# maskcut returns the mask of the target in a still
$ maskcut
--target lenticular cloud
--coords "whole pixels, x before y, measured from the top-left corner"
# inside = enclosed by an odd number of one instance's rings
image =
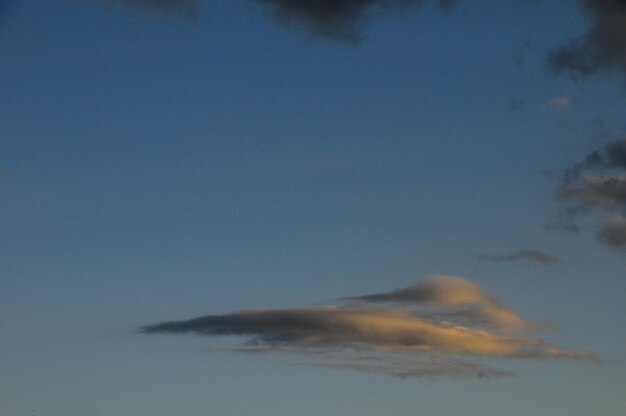
[[[445,276],[433,276],[418,282],[413,286],[388,292],[345,298],[340,304],[297,308],[244,310],[226,314],[204,316],[187,320],[162,322],[142,327],[139,331],[146,334],[197,334],[211,337],[220,336],[237,336],[246,338],[244,344],[229,351],[275,353],[313,357],[318,361],[307,364],[321,367],[380,373],[399,377],[436,376],[465,377],[469,376],[492,377],[510,375],[507,371],[484,367],[481,362],[469,361],[466,357],[536,358],[594,359],[591,353],[575,352],[548,343],[530,333],[541,326],[527,321],[494,298],[487,289],[464,278]]]

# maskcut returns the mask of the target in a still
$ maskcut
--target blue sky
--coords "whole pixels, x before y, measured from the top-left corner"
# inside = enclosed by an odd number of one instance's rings
[[[595,149],[611,156],[609,144],[623,139],[626,129],[623,61],[611,61],[589,75],[566,70],[556,75],[546,62],[546,54],[588,31],[600,14],[587,14],[572,1],[460,1],[446,12],[426,0],[419,9],[383,12],[373,5],[357,23],[364,40],[358,43],[319,35],[295,16],[287,26],[272,14],[272,1],[197,2],[198,18],[191,20],[150,7],[127,7],[121,1],[7,1],[0,8],[0,393],[0,411],[9,415],[191,415],[376,415],[381,414],[466,415],[619,415],[625,407],[624,251],[593,237],[607,214],[601,201],[594,212],[565,218],[578,224],[580,233],[545,228],[560,221],[565,203],[554,198],[563,186],[561,175]],[[516,375],[494,379],[431,377],[394,378],[384,374],[324,368],[304,355],[207,352],[207,348],[245,347],[246,338],[137,334],[141,326],[258,308],[291,309],[340,303],[342,297],[386,292],[410,286],[431,275],[460,276],[490,290],[500,303],[530,322],[552,322],[557,328],[535,334],[550,345],[593,353],[603,361],[485,356],[477,360]],[[519,250],[538,250],[560,261],[543,265]],[[573,202],[584,201],[584,177]],[[480,260],[479,255],[510,259]]]

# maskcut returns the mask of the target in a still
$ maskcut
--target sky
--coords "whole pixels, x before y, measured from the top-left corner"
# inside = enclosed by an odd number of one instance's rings
[[[237,0],[218,2],[179,0],[0,0],[0,413],[14,416],[33,415],[356,415],[622,415],[626,406],[626,116],[626,2],[619,0],[389,0]]]

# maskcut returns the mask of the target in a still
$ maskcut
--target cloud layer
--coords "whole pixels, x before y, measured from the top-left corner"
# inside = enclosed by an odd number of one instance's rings
[[[601,148],[591,152],[581,161],[575,164],[563,173],[563,181],[556,192],[556,199],[566,205],[563,214],[571,218],[579,218],[583,216],[592,222],[601,223],[596,234],[597,239],[613,247],[626,247],[626,137],[610,142]]]
[[[580,2],[583,10],[587,15],[591,23],[590,29],[584,36],[573,39],[566,45],[549,52],[548,61],[552,68],[558,72],[567,71],[584,75],[592,74],[602,70],[616,69],[626,73],[626,0],[584,0]]]
[[[345,298],[347,304],[295,308],[246,310],[220,315],[211,315],[187,320],[163,322],[143,327],[139,331],[146,334],[178,334],[193,333],[208,336],[242,336],[248,339],[242,351],[306,353],[317,352],[316,357],[325,357],[317,366],[376,372],[397,376],[416,376],[425,372],[431,374],[479,375],[481,371],[492,376],[509,374],[500,370],[484,370],[479,363],[451,364],[461,356],[490,357],[591,359],[590,353],[577,353],[547,343],[539,338],[523,334],[536,326],[502,305],[484,288],[464,278],[445,276],[435,276],[423,280],[410,287],[383,293]],[[403,360],[439,356],[437,364],[426,365],[421,361],[405,373],[401,371]],[[362,363],[362,356],[376,357],[375,362]],[[338,351],[342,362],[327,359]]]

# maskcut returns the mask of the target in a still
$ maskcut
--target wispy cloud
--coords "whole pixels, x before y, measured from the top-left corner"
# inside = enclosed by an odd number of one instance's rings
[[[626,247],[626,183],[626,138],[612,141],[600,148],[591,152],[581,161],[575,164],[564,172],[561,184],[556,191],[556,199],[566,205],[562,214],[573,219],[584,215],[591,219],[599,212],[601,225],[596,235],[597,239],[613,247]]]
[[[556,264],[562,262],[558,258],[542,251],[533,249],[522,249],[516,253],[507,255],[478,255],[477,258],[481,260],[494,261],[525,261],[532,262],[544,265]]]
[[[193,333],[208,336],[225,336],[234,335],[247,337],[247,343],[237,351],[310,354],[314,350],[316,357],[324,359],[317,366],[383,373],[400,377],[418,376],[428,372],[439,376],[454,375],[463,376],[485,374],[492,376],[509,374],[505,371],[484,370],[477,362],[465,365],[450,364],[461,356],[527,358],[556,358],[593,359],[593,354],[574,352],[550,344],[539,338],[524,334],[538,326],[525,320],[499,302],[483,287],[463,278],[446,276],[435,276],[423,280],[410,287],[382,293],[345,298],[348,303],[300,308],[244,310],[222,315],[211,315],[187,320],[163,322],[143,327],[139,331],[146,334],[178,334]],[[400,363],[408,357],[414,359],[437,356],[440,360],[427,365],[422,361],[402,372]],[[375,357],[375,363],[362,364],[363,356]],[[343,362],[334,362],[338,356]]]
[[[548,57],[548,63],[557,72],[569,71],[576,74],[587,75],[595,73],[601,70],[618,69],[626,74],[626,0],[584,0],[579,2],[590,20],[591,26],[589,30],[584,36],[573,39],[567,44],[549,52]]]
[[[604,220],[603,223],[596,236],[600,241],[604,242],[611,247],[626,247],[626,216],[622,215],[611,217]]]
[[[275,355],[300,357],[299,361],[286,361],[292,365],[317,367],[322,368],[351,370],[363,373],[374,373],[403,379],[408,378],[482,378],[489,379],[497,377],[514,376],[512,372],[491,367],[482,363],[435,353],[422,353],[418,355],[408,352],[368,351],[347,348],[341,349],[329,347],[324,349],[284,347],[259,347],[253,348],[239,347],[237,348],[217,348],[207,349],[208,352],[222,352],[246,354]]]
[[[402,379],[411,378],[446,378],[450,379],[477,378],[475,377],[488,379],[502,377],[510,377],[514,375],[512,372],[487,366],[476,362],[458,359],[451,359],[446,357],[434,356],[418,359],[412,356],[397,354],[393,359],[388,356],[370,359],[370,362],[349,361],[322,361],[295,363],[301,365],[333,369],[351,370],[363,373],[376,373]]]

